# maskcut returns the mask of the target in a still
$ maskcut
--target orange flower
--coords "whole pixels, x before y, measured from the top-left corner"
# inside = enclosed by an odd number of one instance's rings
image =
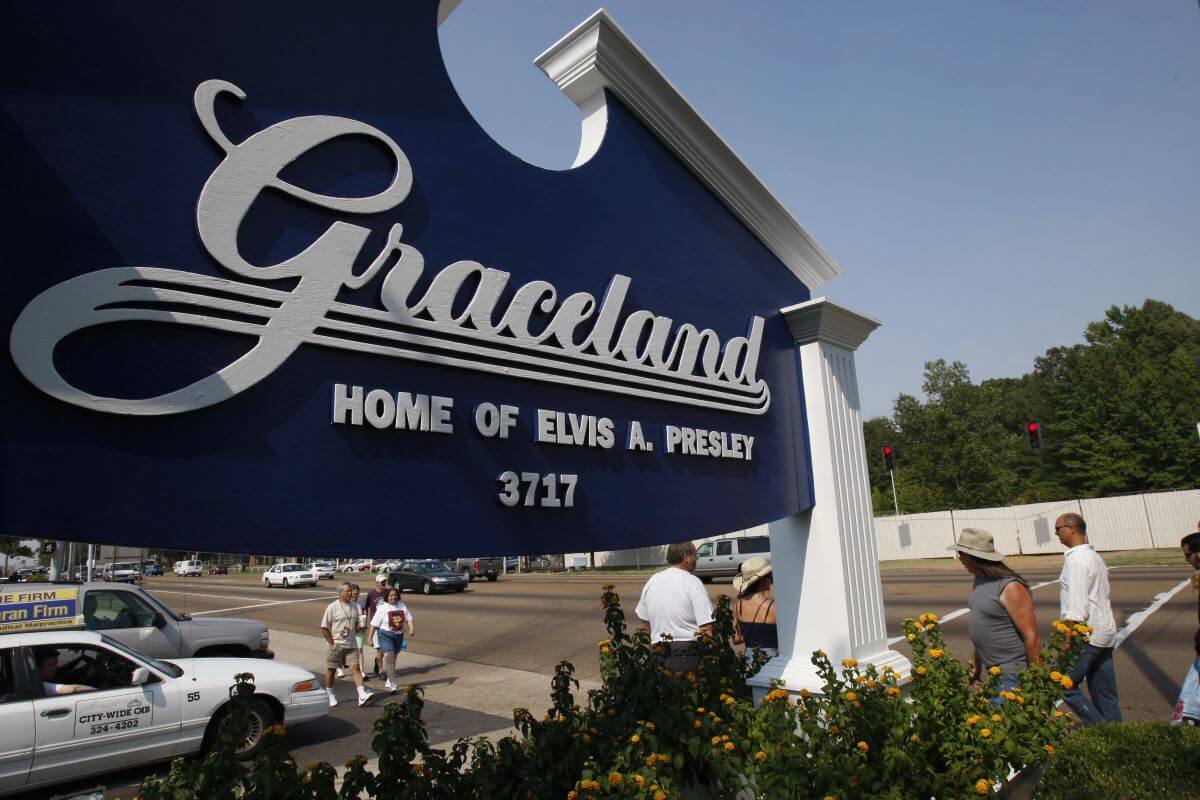
[[[608,777],[608,783],[610,787],[615,788],[620,787],[623,783],[623,777],[621,773],[617,772],[611,772]]]
[[[864,741],[859,741],[856,746],[860,751],[864,752],[868,752],[870,748],[868,744]]]
[[[1074,684],[1072,679],[1068,676],[1062,676],[1060,683],[1064,689],[1069,689],[1073,688]]]
[[[976,792],[981,795],[985,795],[991,793],[991,783],[986,780],[981,778],[976,782],[975,787]]]

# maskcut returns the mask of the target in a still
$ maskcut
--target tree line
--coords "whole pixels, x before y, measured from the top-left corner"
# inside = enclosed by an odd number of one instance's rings
[[[1110,307],[1102,320],[1086,325],[1083,344],[1052,348],[1034,360],[1032,371],[1022,376],[973,382],[966,364],[942,359],[925,363],[922,399],[901,392],[894,402],[892,414],[866,420],[864,429],[874,509],[877,515],[893,514],[892,488],[880,452],[889,443],[897,454],[895,477],[901,513],[998,506],[1055,500],[1198,487],[1200,476],[1200,321],[1158,300],[1148,300],[1140,307]],[[1042,428],[1042,447],[1030,450],[1026,438],[1026,423],[1036,420]]]

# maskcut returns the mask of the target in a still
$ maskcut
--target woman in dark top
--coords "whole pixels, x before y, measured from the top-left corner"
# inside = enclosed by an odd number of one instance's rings
[[[965,569],[975,577],[969,604],[970,614],[969,630],[974,647],[971,683],[978,682],[984,670],[999,672],[998,691],[1010,691],[1018,685],[1020,672],[1040,660],[1040,645],[1031,592],[1027,582],[1003,562],[1003,555],[996,551],[992,534],[979,529],[967,528],[962,531],[956,544],[951,546]]]
[[[764,557],[753,557],[742,563],[738,575],[733,578],[733,587],[738,596],[734,609],[735,642],[745,644],[748,657],[756,647],[765,650],[774,655],[778,653],[778,639],[776,623],[776,609],[772,594],[773,579],[771,565]]]

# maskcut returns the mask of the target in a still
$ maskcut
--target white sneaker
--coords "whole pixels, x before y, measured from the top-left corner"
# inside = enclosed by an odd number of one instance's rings
[[[329,707],[335,707],[339,704],[337,698],[333,694],[329,694]]]
[[[374,697],[374,693],[370,692],[363,692],[359,697],[358,704],[360,707],[365,705],[368,702]]]
[[[343,669],[339,668],[336,672],[336,677],[341,678],[346,677],[346,673]]]
[[[385,682],[385,688],[390,691],[396,691],[398,687],[390,679]]]

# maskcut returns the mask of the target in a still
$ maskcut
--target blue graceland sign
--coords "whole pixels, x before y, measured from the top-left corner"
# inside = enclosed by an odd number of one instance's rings
[[[285,17],[263,4],[120,5],[31,3],[12,10],[0,86],[0,150],[7,185],[0,202],[4,289],[0,309],[11,352],[3,371],[3,525],[20,535],[222,551],[324,555],[526,553],[629,547],[732,531],[811,507],[795,347],[778,309],[810,296],[793,271],[615,96],[609,96],[604,142],[588,163],[560,173],[529,166],[500,148],[474,122],[449,83],[437,46],[437,1],[388,4],[331,24],[326,4],[292,3]]]

